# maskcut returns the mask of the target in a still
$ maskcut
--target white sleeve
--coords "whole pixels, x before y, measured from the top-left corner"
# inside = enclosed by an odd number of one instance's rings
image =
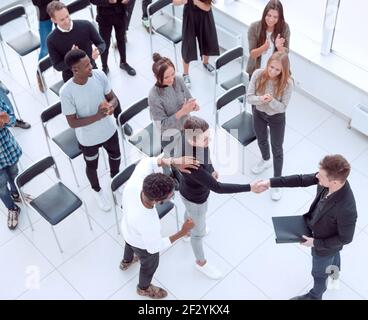
[[[63,115],[72,115],[77,113],[76,107],[69,90],[66,87],[60,94],[61,107]]]
[[[141,225],[142,229],[140,230],[143,238],[144,246],[149,253],[153,254],[161,251],[171,246],[171,242],[169,238],[170,237],[162,237],[161,234],[161,229],[159,220],[157,220],[157,225],[155,222],[152,226],[152,224],[143,224]]]

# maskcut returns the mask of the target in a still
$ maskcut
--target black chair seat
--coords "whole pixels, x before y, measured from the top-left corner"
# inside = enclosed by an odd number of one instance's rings
[[[30,202],[30,205],[43,217],[52,225],[56,225],[70,214],[80,207],[82,205],[82,201],[70,190],[63,184],[59,182]]]
[[[71,128],[69,128],[52,138],[52,139],[65,154],[71,159],[78,157],[81,153],[77,139],[75,134],[75,130]]]
[[[150,157],[158,156],[162,151],[161,142],[161,138],[160,134],[152,122],[151,124],[146,127],[142,130],[136,134],[129,138],[129,142],[131,143],[145,154]]]
[[[62,80],[60,80],[60,81],[56,83],[50,87],[50,90],[53,92],[58,96],[59,96],[59,93],[62,86],[64,85],[64,81]]]
[[[29,31],[13,39],[7,41],[6,43],[15,51],[21,56],[24,56],[40,47],[40,41],[38,37],[33,32]]]
[[[156,207],[157,212],[160,219],[161,219],[168,213],[172,210],[174,206],[173,202],[169,201],[167,202],[162,203],[164,204],[157,204]]]
[[[182,24],[174,19],[171,19],[170,21],[154,30],[157,31],[155,32],[163,36],[171,41],[175,44],[179,43],[182,39]]]
[[[246,146],[255,140],[256,138],[253,127],[253,122],[251,113],[243,112],[242,113],[231,119],[222,125],[225,130],[232,135],[244,146]],[[236,131],[238,134],[238,136],[235,135]]]
[[[242,72],[236,76],[220,84],[220,85],[223,89],[228,90],[239,84],[244,84],[246,87],[247,89],[249,82],[249,77],[246,73]]]

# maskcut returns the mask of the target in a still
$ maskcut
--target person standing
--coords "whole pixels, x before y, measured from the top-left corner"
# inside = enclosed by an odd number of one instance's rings
[[[22,154],[22,150],[10,131],[9,127],[14,126],[16,119],[12,109],[0,94],[0,198],[6,207],[8,211],[7,225],[9,229],[14,230],[18,224],[18,217],[21,209],[15,204],[21,202],[20,196],[17,189],[14,181],[19,172],[17,164]]]
[[[260,68],[264,69],[267,63],[267,62],[274,52],[288,52],[290,41],[290,32],[288,24],[285,21],[282,3],[278,0],[270,0],[265,7],[262,15],[262,19],[251,24],[248,30],[248,37],[249,57],[246,70],[250,78],[255,70]]]
[[[310,207],[307,213],[304,214],[305,220],[312,233],[312,237],[303,236],[304,240],[301,245],[311,248],[312,260],[312,274],[314,282],[313,287],[307,294],[291,298],[291,300],[321,300],[323,295],[327,288],[327,282],[329,279],[333,283],[338,281],[341,268],[340,252],[343,248],[343,246],[352,242],[355,230],[357,218],[357,213],[355,199],[349,183],[347,179],[350,173],[351,167],[347,160],[341,155],[327,155],[320,161],[318,173],[302,175],[295,175],[272,178],[259,183],[260,186],[269,187],[308,187],[313,185],[317,185],[317,190],[315,198]]]
[[[142,24],[148,33],[149,31],[149,24],[147,10],[148,6],[152,3],[152,0],[142,0]],[[136,0],[129,0],[126,4],[126,14],[127,20],[126,27],[126,31],[128,31],[129,26],[133,10],[134,10],[134,8]]]
[[[52,22],[46,10],[47,6],[52,0],[32,0],[33,5],[37,8],[37,14],[39,22],[40,49],[38,60],[39,62],[43,58],[48,54],[48,50],[46,42],[47,37],[52,29]],[[40,74],[37,71],[37,81],[40,92],[44,92],[45,90],[42,83]]]
[[[182,46],[183,72],[184,81],[188,88],[191,86],[191,81],[189,75],[189,63],[192,61],[197,60],[197,48],[196,43],[198,40],[199,49],[204,68],[211,73],[216,69],[208,62],[210,56],[215,56],[220,54],[218,41],[215,23],[212,11],[212,0],[173,0],[173,5],[179,5],[184,4],[182,35]]]
[[[65,57],[65,64],[73,73],[73,78],[69,79],[63,86],[60,91],[60,95],[62,111],[66,118],[70,127],[75,129],[76,136],[86,164],[86,174],[91,185],[96,200],[100,208],[105,211],[110,211],[111,205],[100,186],[97,173],[99,154],[99,150],[102,146],[107,152],[109,157],[110,175],[113,178],[119,171],[121,157],[117,130],[115,122],[111,116],[118,105],[118,99],[112,90],[109,82],[105,74],[99,70],[93,70],[90,59],[84,51],[79,49],[73,49],[68,52]]]
[[[72,20],[69,15],[68,9],[64,3],[54,0],[47,5],[47,12],[51,18],[52,22],[56,24],[56,28],[51,32],[47,38],[47,45],[51,61],[54,68],[58,71],[62,71],[63,80],[66,82],[73,77],[73,73],[64,62],[65,55],[72,49],[80,49],[86,52],[91,61],[93,68],[97,68],[95,61],[106,49],[105,43],[91,22],[84,20]]]
[[[162,237],[159,217],[155,208],[155,204],[160,204],[169,200],[174,195],[174,180],[170,177],[162,173],[161,167],[174,167],[180,170],[185,171],[190,168],[195,171],[198,163],[190,157],[176,158],[160,158],[154,157],[141,159],[124,188],[122,200],[124,209],[121,227],[125,242],[124,257],[120,264],[120,268],[124,271],[128,269],[132,263],[140,261],[139,282],[137,286],[137,294],[143,296],[155,299],[160,299],[167,296],[167,291],[150,283],[159,265],[159,252],[171,246],[172,243],[186,235],[194,226],[193,222],[190,218],[185,221],[180,231],[168,237]]]
[[[108,55],[110,46],[112,30],[114,27],[117,46],[120,57],[120,68],[126,71],[131,76],[136,76],[136,71],[126,62],[126,46],[125,42],[126,16],[126,5],[129,0],[91,0],[91,3],[97,6],[97,16],[96,20],[99,26],[99,32],[106,45],[105,51],[101,54],[102,68],[106,75],[109,71],[108,64]]]
[[[273,158],[274,177],[281,176],[283,164],[283,146],[285,131],[286,119],[285,112],[290,100],[293,89],[293,82],[290,73],[289,61],[287,53],[280,52],[276,52],[270,58],[265,68],[254,71],[247,92],[247,102],[252,105],[253,119],[253,125],[257,140],[258,145],[261,152],[262,159],[251,169],[254,174],[259,174],[273,165],[270,156],[270,148],[268,140],[268,127],[270,132],[270,136]],[[281,199],[281,191],[278,187],[271,189],[271,199],[277,201]]]

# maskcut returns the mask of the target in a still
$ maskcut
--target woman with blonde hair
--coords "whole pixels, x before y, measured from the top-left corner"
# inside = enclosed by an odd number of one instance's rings
[[[268,168],[272,166],[270,155],[270,148],[268,140],[268,126],[270,131],[270,136],[273,159],[274,177],[278,177],[282,175],[283,159],[283,145],[285,130],[285,112],[290,100],[293,89],[293,82],[290,73],[290,69],[288,55],[282,52],[275,52],[268,61],[265,69],[258,69],[254,71],[250,81],[247,93],[247,102],[252,105],[253,115],[253,124],[259,147],[262,155],[262,160],[251,170],[255,174],[259,174]],[[281,198],[281,192],[279,188],[271,189],[271,198],[276,201]]]

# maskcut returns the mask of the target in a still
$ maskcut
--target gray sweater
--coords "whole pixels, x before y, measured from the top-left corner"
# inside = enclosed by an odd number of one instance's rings
[[[247,103],[251,104],[256,106],[257,110],[264,112],[269,115],[272,115],[285,112],[291,97],[293,89],[293,81],[289,78],[288,84],[285,89],[281,97],[275,97],[271,102],[267,103],[263,103],[261,100],[261,95],[256,93],[256,82],[262,73],[263,69],[257,69],[253,74],[248,87],[247,94]],[[273,97],[273,85],[271,80],[266,83],[265,94],[271,94]]]
[[[177,129],[181,131],[183,129],[183,125],[188,116],[185,116],[179,119],[176,119],[175,113],[181,109],[185,101],[185,99],[188,100],[192,97],[183,80],[181,76],[177,76],[176,75],[174,85],[161,88],[155,86],[151,89],[149,94],[148,101],[150,108],[151,117],[156,124],[161,130],[162,132],[168,129]]]

